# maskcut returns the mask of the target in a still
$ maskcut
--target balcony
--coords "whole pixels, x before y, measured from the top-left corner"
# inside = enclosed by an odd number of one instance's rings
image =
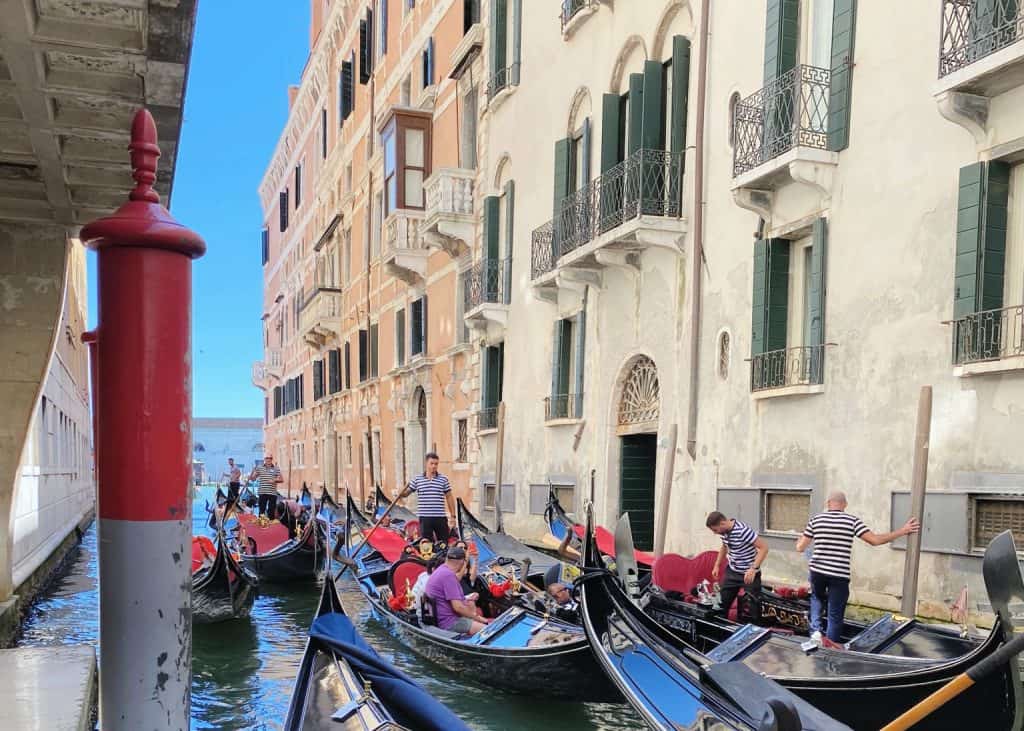
[[[276,381],[280,378],[283,371],[283,354],[281,348],[268,348],[265,353],[266,360],[254,362],[252,366],[252,383],[258,388],[265,390],[272,387]]]
[[[423,212],[412,210],[399,209],[391,213],[385,221],[385,241],[382,261],[387,272],[410,285],[423,280],[426,276],[429,253],[420,234]]]
[[[756,398],[817,393],[823,392],[824,344],[823,345],[799,346],[775,350],[753,356],[751,360],[751,390]]]
[[[453,258],[457,258],[465,254],[471,246],[474,234],[474,219],[473,212],[475,171],[457,168],[443,168],[433,173],[424,183],[426,206],[421,232],[427,246],[440,248]]]
[[[545,422],[550,424],[561,421],[576,421],[582,418],[583,394],[566,393],[544,398],[545,416]]]
[[[342,295],[340,289],[332,287],[317,287],[306,301],[300,312],[299,325],[305,341],[311,346],[317,348],[323,347],[333,340],[340,341],[342,330]]]
[[[464,317],[467,326],[483,333],[488,344],[494,344],[502,341],[508,318],[511,275],[511,260],[484,259],[462,274]]]
[[[452,70],[448,78],[460,79],[471,66],[473,61],[478,57],[482,50],[484,35],[484,29],[482,24],[478,22],[470,26],[452,52],[450,57]]]
[[[637,263],[635,255],[649,247],[662,247],[679,254],[686,228],[681,205],[682,179],[682,154],[643,148],[563,200],[559,217],[536,229],[532,237],[531,275],[539,295],[553,286],[601,285],[600,272],[604,267],[619,266],[635,271]]]
[[[953,321],[953,361],[957,375],[966,376],[1010,371],[1024,369],[1024,304],[1010,307],[977,312]]]
[[[586,20],[598,11],[600,4],[599,0],[563,0],[560,14],[562,35],[565,40],[571,37]]]
[[[520,77],[520,63],[514,63],[509,66],[498,70],[487,82],[485,87],[487,104],[487,110],[493,112],[513,93],[518,86]]]
[[[832,73],[827,69],[806,65],[798,65],[778,77],[768,85],[735,105],[733,121],[734,147],[733,170],[733,190],[739,204],[770,219],[770,192],[792,182],[806,183],[820,189],[824,195],[830,195],[833,172],[838,160],[838,153],[828,150],[828,107]]]
[[[497,429],[498,423],[498,407],[481,408],[477,413],[477,433],[491,432]]]
[[[980,144],[986,142],[990,99],[1024,84],[1024,7],[1016,0],[941,0],[941,17],[938,75],[935,97],[942,115],[967,129]]]

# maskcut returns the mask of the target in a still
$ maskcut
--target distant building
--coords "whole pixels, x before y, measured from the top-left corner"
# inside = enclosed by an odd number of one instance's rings
[[[218,481],[227,468],[227,458],[233,458],[236,464],[244,471],[248,472],[264,456],[263,431],[262,419],[234,418],[193,418],[193,447],[194,461],[204,473],[204,480]],[[197,477],[200,470],[196,470]]]

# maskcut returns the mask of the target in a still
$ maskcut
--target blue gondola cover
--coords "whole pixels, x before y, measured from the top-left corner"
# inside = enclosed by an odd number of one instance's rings
[[[468,726],[409,677],[389,664],[361,637],[347,616],[340,613],[330,613],[318,617],[311,626],[310,636],[345,658],[359,674],[371,682],[371,687],[382,703],[395,717],[396,721],[416,731],[471,731]]]

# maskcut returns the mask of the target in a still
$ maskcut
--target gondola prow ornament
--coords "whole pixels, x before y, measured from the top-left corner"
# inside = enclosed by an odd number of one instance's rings
[[[84,226],[81,241],[97,252],[99,323],[93,338],[100,357],[93,398],[96,427],[99,531],[100,613],[100,720],[103,730],[189,729],[190,708],[191,624],[191,311],[192,261],[206,253],[202,237],[174,221],[153,188],[160,154],[154,117],[143,108],[133,118],[129,148],[134,186],[127,202],[111,215]],[[145,464],[148,481],[140,483],[138,465]]]

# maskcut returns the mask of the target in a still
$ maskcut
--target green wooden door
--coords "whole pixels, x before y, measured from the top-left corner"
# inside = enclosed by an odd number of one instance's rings
[[[656,465],[657,434],[640,434],[622,437],[621,450],[620,513],[629,512],[633,539],[636,549],[650,551],[654,546],[655,469]]]

